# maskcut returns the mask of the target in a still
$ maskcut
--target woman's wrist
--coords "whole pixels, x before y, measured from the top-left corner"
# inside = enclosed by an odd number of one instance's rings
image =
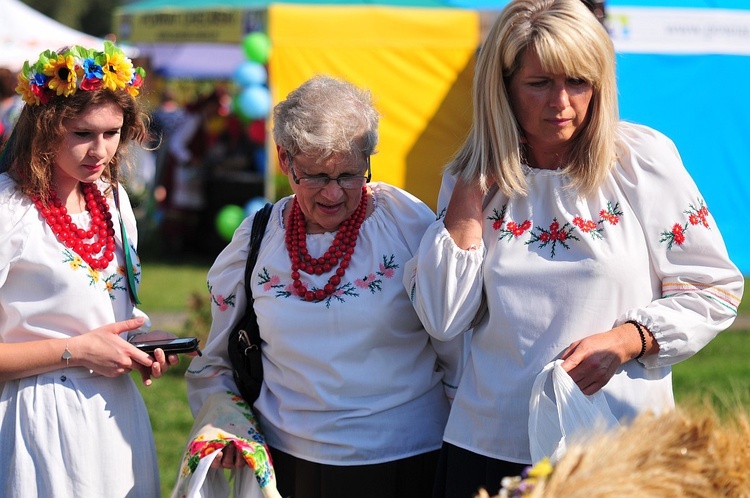
[[[639,336],[640,342],[640,350],[633,359],[639,359],[644,356],[647,350],[647,336],[648,332],[645,326],[634,320],[629,320],[624,323],[632,325],[636,330]]]
[[[73,359],[73,355],[71,351],[70,350],[70,340],[65,338],[65,342],[64,349],[60,357],[61,361],[65,362],[65,366],[66,368],[70,366],[70,360]]]

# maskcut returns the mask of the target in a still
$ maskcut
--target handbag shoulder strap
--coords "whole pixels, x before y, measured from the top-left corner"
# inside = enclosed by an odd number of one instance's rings
[[[255,314],[253,304],[254,301],[251,288],[252,272],[256,262],[261,244],[270,216],[273,207],[273,203],[266,203],[255,215],[253,221],[249,245],[249,250],[246,263],[244,284],[247,298],[247,303],[245,311],[245,317],[242,322],[247,323],[246,319],[251,317],[255,322]],[[246,331],[252,335],[250,338],[252,343],[259,343],[259,332],[257,327],[251,327]]]
[[[119,184],[113,184],[112,189],[113,195],[116,207],[118,211],[118,217],[120,221],[120,226],[122,238],[123,250],[126,262],[126,273],[128,281],[128,289],[131,300],[134,305],[141,304],[137,292],[136,282],[135,278],[129,241],[125,224],[120,207],[119,192]]]

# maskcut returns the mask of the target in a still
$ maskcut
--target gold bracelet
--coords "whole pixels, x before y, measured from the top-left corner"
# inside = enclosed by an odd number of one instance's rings
[[[69,367],[69,363],[70,359],[72,359],[73,356],[68,347],[69,343],[69,339],[66,339],[66,343],[64,352],[62,354],[61,359],[66,361],[66,368]]]

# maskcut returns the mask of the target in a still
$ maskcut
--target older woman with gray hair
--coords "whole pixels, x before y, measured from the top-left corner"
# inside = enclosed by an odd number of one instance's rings
[[[372,182],[370,158],[378,143],[378,116],[369,93],[347,82],[320,75],[302,84],[275,107],[273,132],[281,171],[287,175],[294,194],[275,203],[250,281],[261,336],[264,382],[253,408],[271,454],[280,495],[298,498],[381,497],[431,497],[437,457],[462,356],[461,340],[434,344],[424,329],[402,285],[404,264],[411,259],[427,226],[435,220],[435,215],[425,204],[403,190],[384,183]],[[237,392],[227,356],[227,335],[245,306],[244,271],[252,220],[249,216],[237,230],[232,241],[218,257],[208,274],[213,316],[211,332],[202,357],[194,359],[187,374],[190,406],[196,415],[216,393]],[[247,468],[234,446],[228,445],[214,462],[216,468]]]

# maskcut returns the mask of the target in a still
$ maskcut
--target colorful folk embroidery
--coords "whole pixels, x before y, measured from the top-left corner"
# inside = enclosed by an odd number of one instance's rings
[[[235,307],[235,294],[231,294],[226,297],[220,294],[213,294],[213,286],[209,283],[207,284],[210,296],[212,302],[217,305],[220,311],[226,311],[230,307]]]
[[[119,268],[118,273],[112,274],[107,278],[104,281],[108,291],[111,299],[114,300],[114,291],[118,290],[123,291],[127,291],[126,287],[122,285],[123,277],[119,274]]]
[[[689,204],[688,209],[682,212],[686,214],[688,219],[682,224],[678,222],[674,223],[671,229],[666,229],[661,232],[660,242],[666,242],[668,251],[672,249],[674,245],[681,246],[686,242],[686,233],[691,226],[702,226],[710,230],[708,219],[709,212],[703,200],[698,198],[697,205]]]
[[[499,240],[505,240],[509,241],[513,239],[521,236],[532,227],[530,220],[525,220],[519,224],[518,222],[512,221],[505,222],[505,218],[507,207],[507,205],[503,205],[500,212],[493,208],[493,214],[487,218],[493,222],[493,229],[500,232]]]
[[[261,488],[267,486],[274,479],[274,475],[268,449],[260,432],[259,425],[248,404],[239,396],[230,392],[226,392],[233,404],[238,408],[250,424],[251,428],[248,432],[237,424],[233,423],[227,424],[230,429],[238,433],[246,432],[246,436],[241,436],[214,428],[208,429],[194,438],[188,445],[181,469],[181,473],[183,477],[193,473],[197,467],[200,460],[204,457],[222,449],[231,443],[240,451],[244,459],[252,469]]]
[[[493,214],[487,217],[492,222],[492,226],[499,234],[498,240],[512,241],[521,237],[528,232],[530,240],[524,241],[526,245],[536,244],[540,248],[550,247],[550,256],[554,258],[558,245],[566,249],[570,249],[569,241],[581,241],[576,232],[590,235],[593,240],[602,240],[605,224],[613,226],[617,225],[623,213],[618,203],[608,202],[606,207],[599,212],[599,219],[595,221],[590,219],[586,219],[581,216],[575,216],[571,222],[560,223],[555,216],[547,228],[538,225],[531,231],[532,222],[527,219],[520,222],[506,219],[507,205],[503,205],[500,211],[493,209]]]
[[[127,292],[127,287],[126,270],[124,266],[118,266],[115,273],[107,277],[102,274],[102,271],[91,267],[77,254],[68,248],[63,249],[63,258],[62,262],[68,264],[72,270],[77,271],[81,270],[85,271],[90,285],[95,287],[102,282],[102,289],[108,293],[111,300],[116,301],[117,291],[123,291]],[[140,262],[136,259],[133,268],[133,272],[136,284],[140,284],[141,269]],[[132,254],[136,254],[135,248],[131,247]]]
[[[528,245],[539,243],[539,248],[543,248],[551,243],[551,257],[555,258],[555,250],[558,243],[562,245],[565,249],[571,249],[566,241],[570,239],[577,241],[581,240],[573,234],[576,228],[567,222],[561,226],[555,217],[547,230],[538,225],[531,233],[531,239],[525,243]]]
[[[388,256],[384,255],[377,270],[353,281],[342,282],[331,295],[318,302],[325,303],[326,308],[330,308],[332,302],[346,302],[345,297],[359,297],[359,290],[369,290],[372,295],[382,290],[383,279],[391,279],[396,275],[395,271],[400,266],[394,262],[396,256],[392,255]],[[268,270],[264,267],[261,272],[257,275],[259,279],[258,284],[266,293],[275,289],[275,297],[289,298],[296,295],[291,281],[285,284],[278,275],[269,275]],[[309,290],[314,291],[318,289],[313,287]]]

